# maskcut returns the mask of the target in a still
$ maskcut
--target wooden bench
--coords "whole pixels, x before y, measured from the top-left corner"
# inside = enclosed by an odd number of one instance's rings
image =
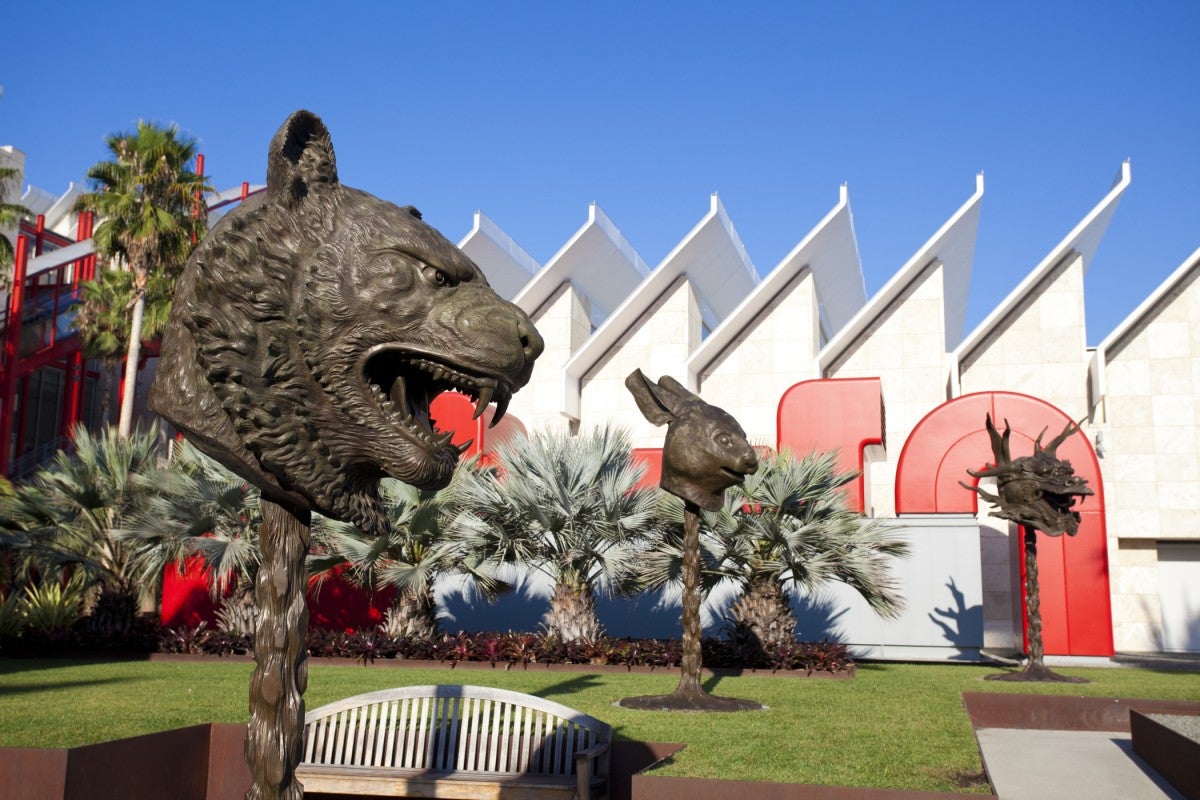
[[[542,800],[550,798],[577,798],[583,800],[606,797],[611,727],[597,719],[548,700],[511,691],[469,685],[428,685],[391,689],[354,696],[319,708],[305,715],[304,760],[295,773],[308,792],[472,800]]]

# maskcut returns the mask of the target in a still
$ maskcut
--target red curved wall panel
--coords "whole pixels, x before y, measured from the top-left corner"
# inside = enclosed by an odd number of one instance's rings
[[[915,427],[901,453],[897,468],[895,499],[897,513],[929,513],[976,512],[977,495],[959,485],[959,481],[974,483],[965,470],[981,468],[993,458],[984,419],[989,412],[1000,430],[1006,419],[1012,428],[1011,449],[1014,458],[1032,453],[1034,440],[1045,429],[1045,441],[1058,434],[1071,419],[1062,411],[1037,398],[1012,392],[986,392],[959,397],[934,409]],[[1078,476],[1084,477],[1096,493],[1080,504],[1081,524],[1076,537],[1038,535],[1038,560],[1045,649],[1047,654],[1112,656],[1113,650],[1103,484],[1098,461],[1087,437],[1079,433],[1068,438],[1058,449],[1058,455],[1072,463]]]
[[[847,486],[848,498],[853,508],[858,511],[865,510],[864,447],[884,443],[884,421],[881,383],[879,378],[852,378],[848,379],[820,379],[801,382],[790,387],[782,396],[777,410],[777,449],[781,451],[786,448],[799,457],[814,451],[837,451],[838,465],[842,470],[857,470],[860,474],[856,481]]]

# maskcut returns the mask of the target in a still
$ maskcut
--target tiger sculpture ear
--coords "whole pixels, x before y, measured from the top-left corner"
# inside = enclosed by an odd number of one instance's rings
[[[329,131],[319,117],[306,110],[300,110],[291,115],[272,138],[269,146],[267,172],[267,194],[270,201],[283,202],[290,207],[300,202],[317,186],[338,184],[335,156]]]

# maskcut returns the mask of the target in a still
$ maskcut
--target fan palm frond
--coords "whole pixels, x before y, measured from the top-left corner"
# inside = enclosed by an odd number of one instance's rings
[[[476,550],[480,540],[468,531],[459,536],[449,526],[454,512],[447,507],[448,488],[438,492],[426,491],[386,478],[379,487],[391,523],[388,532],[378,536],[369,536],[352,524],[316,517],[313,524],[314,550],[308,561],[309,572],[320,582],[339,569],[353,582],[372,591],[389,586],[397,591],[393,618],[405,618],[404,630],[433,633],[437,627],[437,608],[432,595],[434,583],[442,576],[463,575],[486,597],[493,598],[510,587],[495,574],[495,566]]]
[[[638,487],[644,469],[632,459],[628,434],[608,426],[575,436],[549,432],[515,440],[497,454],[496,467],[477,465],[464,469],[452,487],[452,503],[459,510],[451,526],[462,535],[477,539],[491,561],[539,570],[557,585],[545,623],[552,633],[571,641],[579,631],[599,631],[598,621],[574,618],[595,615],[595,602],[571,601],[571,610],[560,607],[569,598],[593,597],[597,590],[622,591],[630,587],[652,532],[658,528],[653,490]]]
[[[745,479],[744,485],[727,490],[722,510],[701,513],[702,586],[706,592],[722,584],[731,584],[740,592],[732,611],[734,627],[750,626],[760,640],[767,630],[778,636],[790,617],[785,590],[796,589],[812,592],[834,580],[852,587],[881,616],[894,617],[903,610],[903,600],[892,568],[895,558],[907,556],[908,545],[885,520],[869,520],[848,507],[843,489],[856,477],[856,473],[838,470],[833,454],[811,454],[798,460],[786,451],[760,462],[758,471]],[[680,581],[682,554],[682,502],[669,500],[663,514],[668,528],[654,550],[643,559],[640,579],[642,586],[659,587]]]

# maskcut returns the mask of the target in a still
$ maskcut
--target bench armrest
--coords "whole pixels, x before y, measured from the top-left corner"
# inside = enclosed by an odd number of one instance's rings
[[[574,756],[576,768],[577,784],[577,797],[581,800],[590,800],[591,777],[593,773],[592,762],[608,752],[610,744],[606,742],[602,742],[578,752]]]

